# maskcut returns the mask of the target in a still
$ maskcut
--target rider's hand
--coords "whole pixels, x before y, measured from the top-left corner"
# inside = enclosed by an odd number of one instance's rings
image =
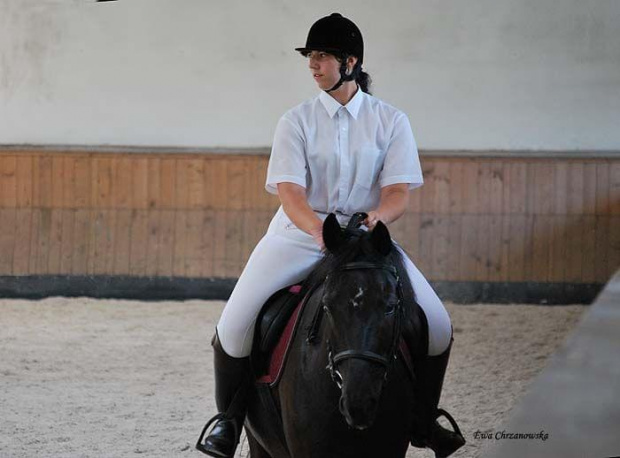
[[[367,226],[369,230],[373,230],[376,225],[378,221],[381,221],[381,217],[379,213],[376,211],[369,211],[368,213],[368,217],[364,220],[363,224]]]

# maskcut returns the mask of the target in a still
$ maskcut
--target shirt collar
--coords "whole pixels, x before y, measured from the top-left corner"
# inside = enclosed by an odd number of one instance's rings
[[[321,91],[319,98],[331,118],[333,118],[336,112],[343,106],[325,91]],[[344,106],[354,119],[356,120],[364,97],[364,93],[358,85],[358,90],[351,100]]]

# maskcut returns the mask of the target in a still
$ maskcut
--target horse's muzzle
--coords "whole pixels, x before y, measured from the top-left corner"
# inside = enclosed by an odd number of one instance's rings
[[[371,398],[354,400],[353,402],[344,394],[340,397],[339,404],[339,409],[341,413],[350,427],[357,430],[365,430],[372,426],[375,420],[378,406],[378,401]]]

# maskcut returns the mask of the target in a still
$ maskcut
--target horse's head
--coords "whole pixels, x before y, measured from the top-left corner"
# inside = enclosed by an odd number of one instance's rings
[[[334,216],[330,215],[324,223],[323,234],[330,264],[323,290],[322,305],[326,320],[326,332],[329,366],[334,380],[341,387],[340,410],[349,425],[357,429],[367,429],[374,422],[383,386],[395,357],[400,336],[402,323],[402,290],[394,261],[400,254],[394,249],[387,227],[380,222],[371,233],[359,230],[353,233],[342,230]]]

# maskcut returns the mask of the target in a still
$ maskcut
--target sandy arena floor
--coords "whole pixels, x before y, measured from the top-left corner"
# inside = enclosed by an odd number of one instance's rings
[[[198,457],[203,455],[193,449],[193,445],[205,421],[214,412],[210,338],[223,303],[198,301],[149,303],[133,301],[52,298],[40,301],[0,300],[0,458],[85,457]],[[542,369],[548,356],[560,345],[587,307],[581,306],[550,307],[515,305],[448,305],[455,329],[455,344],[441,403],[458,419],[469,443],[455,457],[478,457],[487,441],[474,439],[475,431],[496,431],[536,374]],[[407,457],[432,457],[431,453],[411,448]]]

